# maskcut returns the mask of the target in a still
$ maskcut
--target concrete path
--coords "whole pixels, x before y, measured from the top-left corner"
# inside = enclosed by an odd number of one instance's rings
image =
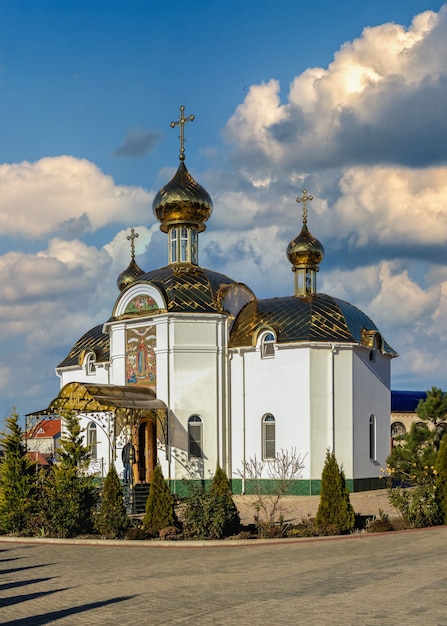
[[[239,543],[231,541],[205,547],[145,542],[125,542],[115,545],[105,542],[100,545],[22,542],[0,538],[0,622],[5,625],[133,625],[274,625],[401,626],[447,626],[447,526],[431,529],[374,535],[355,535],[344,538]]]

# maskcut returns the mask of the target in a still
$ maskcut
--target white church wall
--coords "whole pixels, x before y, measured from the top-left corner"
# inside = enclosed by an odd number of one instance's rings
[[[343,464],[346,470],[350,471],[352,464],[352,438],[350,434],[350,426],[352,419],[352,405],[351,398],[352,382],[351,347],[347,348],[329,344],[322,344],[312,347],[310,360],[311,410],[310,414],[311,432],[311,480],[320,480],[325,461],[327,450],[334,451],[338,462]]]
[[[111,370],[110,377],[110,384],[120,385],[124,385],[126,376],[125,350],[125,324],[121,322],[119,323],[115,323],[109,328],[110,338],[110,366]]]
[[[374,361],[369,361],[369,350],[358,350],[355,355],[354,362],[354,375],[353,398],[355,419],[353,427],[354,449],[354,476],[360,478],[380,478],[380,468],[385,466],[386,459],[390,452],[390,424],[391,394],[389,388],[390,364],[390,357],[377,351]],[[369,443],[370,439],[370,415],[375,417],[376,427],[376,442],[375,459],[370,459]]]
[[[309,449],[310,445],[309,408],[308,350],[289,346],[281,346],[275,350],[274,358],[262,358],[259,349],[240,350],[238,355],[234,353],[231,362],[231,422],[233,455],[232,456],[232,477],[238,477],[238,469],[242,469],[242,461],[256,456],[257,460],[262,460],[262,419],[265,414],[270,413],[275,419],[277,451],[295,448],[297,453],[306,456],[303,478],[309,478]],[[266,466],[263,477],[268,478]]]
[[[92,442],[92,454],[88,470],[90,474],[102,478],[106,476],[111,465],[114,462],[118,473],[122,471],[122,466],[121,459],[115,459],[115,454],[113,442],[113,415],[108,413],[89,414],[81,412],[78,416],[85,445],[89,444],[88,437],[88,433],[90,422],[95,425],[94,433],[96,437]],[[63,418],[61,421],[61,438],[65,437],[67,434]]]
[[[222,323],[221,316],[186,317],[178,316],[170,320],[170,334],[168,385],[168,405],[172,415],[170,432],[173,464],[172,475],[178,479],[192,477],[208,479],[214,474],[217,463],[221,463],[223,433],[220,425],[226,421],[225,398],[223,393],[224,379],[224,359]],[[194,414],[202,419],[202,441],[203,459],[188,459],[188,420]]]
[[[63,388],[67,383],[76,382],[100,384],[110,384],[109,375],[109,369],[108,364],[99,363],[101,364],[95,364],[95,370],[88,372],[85,365],[81,365],[76,367],[66,368],[59,372],[60,378],[60,387]]]
[[[334,354],[334,381],[335,385],[334,398],[335,419],[334,422],[334,444],[333,449],[339,466],[343,468],[346,478],[354,478],[353,449],[353,402],[352,398],[353,390],[353,355],[354,351],[352,346],[344,347],[338,346]]]

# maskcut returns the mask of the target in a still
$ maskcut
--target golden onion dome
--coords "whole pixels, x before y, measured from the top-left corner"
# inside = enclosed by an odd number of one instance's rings
[[[304,223],[301,231],[297,237],[289,243],[287,250],[287,256],[291,264],[295,267],[307,267],[311,269],[317,270],[317,267],[324,257],[324,248],[320,241],[313,236],[308,229],[306,223]]]
[[[127,236],[127,240],[131,242],[131,261],[128,267],[122,272],[120,274],[117,279],[117,284],[120,291],[122,291],[131,284],[136,281],[139,277],[145,273],[135,262],[135,241],[139,236],[139,235],[134,228],[131,228],[131,233]]]
[[[133,258],[127,269],[120,273],[117,279],[117,285],[120,291],[123,291],[127,287],[134,282],[141,276],[145,273],[136,263]]]
[[[167,233],[171,225],[187,225],[197,228],[198,233],[204,231],[206,227],[204,223],[208,220],[211,215],[213,207],[211,197],[203,187],[195,181],[188,171],[182,158],[176,173],[170,182],[165,185],[156,195],[153,202],[153,210],[155,217],[161,222],[160,231]]]

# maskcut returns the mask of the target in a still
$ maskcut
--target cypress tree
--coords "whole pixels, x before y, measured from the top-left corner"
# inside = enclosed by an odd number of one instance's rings
[[[320,501],[316,517],[316,523],[319,529],[322,534],[341,534],[346,533],[353,529],[355,522],[355,514],[349,499],[349,494],[343,470],[339,469],[334,453],[327,450],[325,464],[322,471]]]
[[[240,527],[240,518],[239,513],[233,499],[229,481],[225,471],[218,465],[210,487],[209,498],[210,515],[211,523],[209,531],[210,538],[219,539],[223,537],[230,536],[238,532]]]
[[[30,520],[35,511],[36,479],[35,465],[31,461],[27,455],[26,443],[23,438],[23,432],[18,422],[19,417],[14,408],[12,413],[6,420],[6,425],[8,432],[2,434],[0,441],[4,456],[2,457],[0,465],[0,528],[2,532],[26,534]]]
[[[129,521],[123,499],[122,488],[115,466],[112,464],[106,477],[103,490],[100,509],[95,519],[95,528],[104,538],[115,539],[124,537],[127,529],[129,525]]]
[[[442,438],[435,465],[436,487],[436,492],[442,518],[442,523],[447,524],[447,433]]]
[[[160,465],[157,464],[154,470],[150,487],[149,495],[146,504],[146,511],[143,523],[146,528],[151,535],[157,536],[162,529],[171,526],[177,526],[177,520],[174,507],[174,502],[172,494],[169,487],[164,478]]]

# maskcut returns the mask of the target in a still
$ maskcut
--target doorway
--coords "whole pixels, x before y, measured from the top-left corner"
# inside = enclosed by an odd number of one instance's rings
[[[137,457],[138,457],[137,470],[138,475],[136,482],[143,483],[150,483],[152,479],[152,475],[157,462],[157,450],[156,441],[157,441],[155,420],[149,418],[143,420],[140,424],[138,430]]]

